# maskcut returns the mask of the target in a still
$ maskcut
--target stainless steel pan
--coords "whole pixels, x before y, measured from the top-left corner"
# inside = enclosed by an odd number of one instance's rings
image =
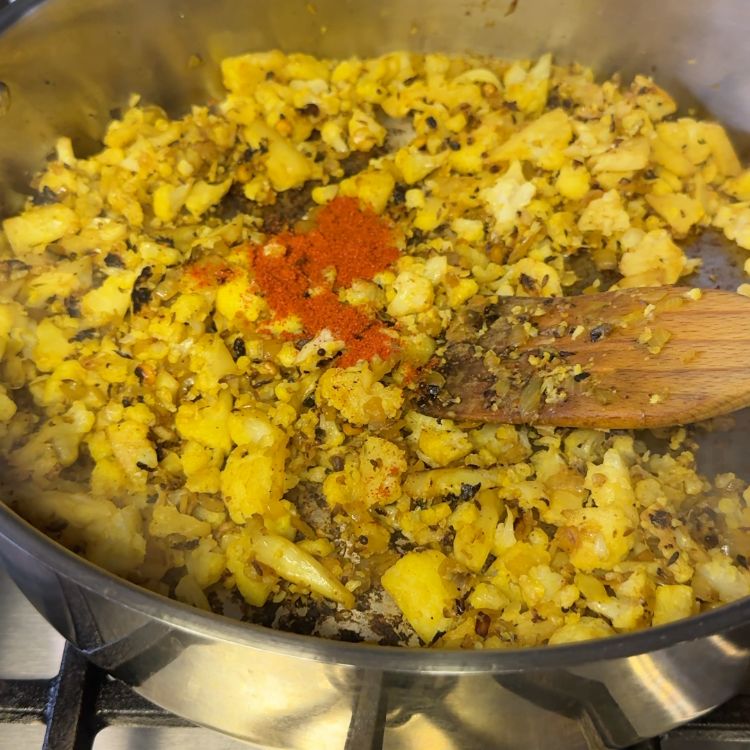
[[[439,652],[339,643],[273,631],[200,612],[135,587],[96,568],[48,540],[0,503],[0,559],[35,606],[93,661],[134,686],[141,694],[177,713],[268,748],[302,749],[379,748],[618,748],[665,731],[718,705],[736,692],[750,665],[750,601],[742,601],[687,621],[605,641],[520,651]],[[112,107],[123,103],[132,90],[175,111],[218,91],[216,62],[227,54],[276,46],[327,55],[372,54],[398,48],[484,52],[513,57],[553,50],[560,59],[578,59],[606,73],[654,72],[659,82],[682,97],[683,106],[701,106],[729,126],[742,147],[750,123],[750,2],[735,0],[520,0],[516,8],[503,2],[319,0],[150,0],[19,0],[0,14],[0,201],[3,214],[18,207],[24,188],[58,133],[74,133],[78,152],[94,146]],[[705,471],[743,471],[750,420],[743,418],[734,432],[710,438],[703,449]],[[201,67],[187,67],[191,54],[203,59]]]

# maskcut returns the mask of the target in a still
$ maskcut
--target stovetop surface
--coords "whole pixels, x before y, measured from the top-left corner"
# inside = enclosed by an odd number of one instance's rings
[[[4,572],[0,568],[0,750],[89,750],[193,750],[253,750],[253,746],[201,727],[197,727],[150,704],[120,682],[104,676],[81,659],[29,604]],[[708,716],[630,750],[750,750],[750,686],[749,682],[745,693]],[[79,715],[99,731],[81,732],[72,741]],[[88,703],[80,698],[86,691],[81,689],[82,684],[94,684],[96,697]],[[45,717],[55,727],[45,746]],[[48,696],[57,694],[57,700],[48,700]],[[551,746],[549,750],[565,750]]]
[[[56,677],[60,668],[65,641],[37,612],[0,568],[0,680],[46,680]],[[93,745],[94,750],[183,750],[197,748],[201,750],[252,750],[252,746],[208,729],[191,726],[131,726],[123,723],[113,726],[107,726],[96,734]],[[6,723],[0,722],[0,750],[37,750],[42,749],[45,735],[45,724],[40,721]],[[162,712],[157,711],[152,720],[163,721]],[[111,682],[119,688],[124,688],[121,683]]]

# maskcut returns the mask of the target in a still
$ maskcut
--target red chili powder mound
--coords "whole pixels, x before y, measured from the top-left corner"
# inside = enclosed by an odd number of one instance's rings
[[[394,244],[391,230],[387,223],[368,207],[362,207],[355,198],[337,197],[319,211],[315,227],[308,232],[298,234],[286,232],[276,236],[263,246],[250,247],[250,257],[257,285],[271,308],[280,319],[294,314],[300,319],[307,335],[314,336],[326,327],[347,346],[337,365],[345,367],[378,355],[384,359],[392,352],[393,342],[379,322],[359,309],[339,301],[336,291],[351,284],[354,279],[371,279],[398,258],[399,253]],[[336,276],[332,284],[327,276],[333,272]]]

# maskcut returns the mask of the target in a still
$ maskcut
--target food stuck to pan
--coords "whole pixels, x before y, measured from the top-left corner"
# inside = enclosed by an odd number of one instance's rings
[[[396,53],[375,59],[335,61],[269,51],[223,60],[224,97],[176,118],[135,96],[108,126],[101,151],[84,157],[64,137],[39,175],[24,211],[2,223],[1,400],[4,494],[19,512],[55,539],[104,568],[183,602],[283,629],[342,639],[440,647],[503,648],[579,641],[668,623],[750,594],[748,489],[731,473],[708,478],[697,473],[693,432],[683,427],[651,434],[485,422],[430,416],[424,394],[442,386],[437,362],[469,311],[498,310],[504,297],[538,298],[683,284],[692,305],[691,276],[701,264],[682,250],[689,237],[712,229],[750,250],[750,180],[721,125],[678,114],[674,100],[648,77],[597,83],[589,68],[553,65],[549,54],[533,61]],[[654,354],[669,352],[671,331],[654,325],[637,345]],[[533,337],[533,317],[512,312],[509,336]],[[565,399],[533,386],[528,399]]]

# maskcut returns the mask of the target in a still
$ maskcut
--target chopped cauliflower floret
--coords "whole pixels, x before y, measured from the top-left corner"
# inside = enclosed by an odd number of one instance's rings
[[[666,230],[652,230],[645,235],[636,246],[626,250],[620,259],[619,268],[624,277],[619,286],[626,287],[655,286],[674,283],[692,268],[683,252],[670,238]]]
[[[403,394],[401,389],[395,386],[385,386],[376,380],[370,367],[365,363],[356,367],[344,369],[332,368],[326,371],[321,378],[317,392],[318,397],[335,408],[348,421],[354,424],[379,423],[392,418],[396,415],[403,401]]]
[[[504,175],[502,175],[493,186],[483,189],[481,195],[494,221],[494,230],[497,235],[504,235],[511,231],[515,226],[521,211],[530,203],[536,192],[535,185],[525,180],[520,162],[514,160]]]
[[[700,265],[700,246],[690,236],[711,227],[750,251],[750,176],[721,124],[678,115],[676,102],[647,76],[598,82],[592,70],[576,64],[553,65],[551,55],[517,62],[401,51],[370,58],[335,60],[273,50],[228,58],[220,64],[226,92],[174,116],[135,95],[107,128],[101,150],[79,157],[64,135],[35,177],[23,210],[3,221],[0,239],[0,424],[6,501],[32,522],[96,564],[196,607],[216,609],[217,591],[244,598],[250,620],[256,607],[278,608],[280,626],[303,614],[316,634],[335,636],[341,622],[370,638],[368,602],[379,602],[399,643],[471,650],[564,644],[662,625],[749,595],[750,489],[740,475],[701,475],[694,446],[701,438],[679,427],[652,440],[635,432],[503,424],[439,416],[448,368],[480,359],[489,376],[479,382],[487,404],[514,389],[506,368],[517,341],[529,349],[523,404],[539,397],[559,405],[577,390],[607,401],[594,368],[575,359],[602,321],[570,321],[552,328],[543,320],[550,297],[677,283]],[[655,321],[666,300],[625,317],[647,317],[638,339],[644,358],[661,350],[673,334]],[[489,350],[463,335],[478,326],[507,334],[507,343]],[[501,297],[525,298],[502,320]],[[669,398],[662,389],[647,394],[654,405]]]
[[[616,190],[609,190],[602,197],[592,200],[584,210],[578,222],[578,228],[585,232],[599,232],[606,236],[624,232],[630,227],[630,219],[628,214],[624,209],[620,195]]]
[[[444,613],[453,606],[456,595],[455,587],[441,575],[441,568],[447,558],[438,550],[412,551],[400,559],[382,575],[382,586],[394,600],[423,642],[430,643],[438,631],[444,631],[450,626],[450,618]]]

